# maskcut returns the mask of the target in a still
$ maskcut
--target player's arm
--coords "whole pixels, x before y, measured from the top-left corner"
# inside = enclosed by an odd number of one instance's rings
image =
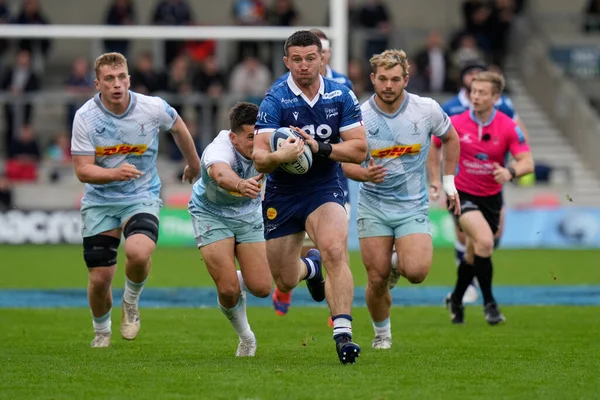
[[[374,158],[370,158],[367,167],[360,165],[352,163],[342,163],[342,169],[346,177],[355,181],[362,182],[371,182],[378,183],[383,182],[384,178],[387,173],[387,169],[380,165],[375,164]]]
[[[261,182],[263,175],[262,173],[257,176],[247,179],[243,179],[234,172],[230,165],[224,162],[215,162],[208,167],[208,174],[216,183],[220,187],[229,192],[236,192],[253,199],[259,195],[261,191]]]
[[[440,192],[441,186],[441,174],[442,152],[442,141],[438,138],[434,136],[432,139],[427,159],[427,172],[431,190],[433,197],[436,197],[436,193]]]
[[[179,148],[187,164],[184,170],[183,180],[187,180],[191,183],[195,177],[197,177],[200,173],[200,160],[192,137],[186,125],[180,116],[178,116],[170,130],[170,131],[178,148]]]
[[[85,121],[78,112],[76,114],[73,123],[71,146],[71,151],[75,172],[77,177],[81,182],[91,184],[103,184],[115,181],[121,181],[135,179],[143,174],[133,165],[125,163],[116,168],[104,168],[95,164],[95,158],[96,150],[88,134],[89,130]]]
[[[304,142],[295,138],[289,138],[275,151],[271,153],[270,139],[273,132],[280,127],[280,105],[270,93],[269,93],[261,103],[255,128],[256,130],[254,138],[253,154],[252,157],[257,171],[263,173],[271,173],[282,163],[292,162],[298,158],[304,150]]]
[[[104,168],[95,164],[95,156],[87,155],[73,155],[72,157],[77,178],[83,183],[94,184],[104,184],[116,181],[126,181],[140,177],[143,174],[134,166],[127,163],[121,165],[117,168]]]
[[[433,102],[431,112],[432,135],[436,136],[442,141],[443,166],[442,187],[449,201],[449,210],[452,210],[456,215],[460,215],[460,202],[457,190],[455,186],[454,181],[457,166],[460,153],[460,140],[456,131],[452,124],[450,119],[438,104]],[[434,173],[437,171],[429,171]]]
[[[525,138],[526,141],[528,141],[528,133],[527,129],[524,124],[521,118],[517,115],[515,115],[514,120],[518,127],[520,128],[522,133]]]
[[[534,162],[532,154],[524,134],[521,130],[520,127],[515,124],[514,131],[510,132],[508,142],[509,150],[515,161],[510,165],[506,167],[502,167],[499,163],[494,163],[494,178],[498,183],[503,184],[508,181],[528,174],[534,172]]]
[[[304,143],[301,139],[295,138],[289,138],[275,151],[271,153],[270,140],[271,133],[261,133],[254,136],[254,144],[252,157],[257,171],[261,173],[272,173],[280,164],[285,163],[292,162],[298,158],[304,152]]]

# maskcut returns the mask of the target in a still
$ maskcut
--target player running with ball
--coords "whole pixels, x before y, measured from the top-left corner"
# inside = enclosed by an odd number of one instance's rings
[[[324,78],[319,74],[324,61],[321,40],[310,31],[297,31],[286,40],[284,62],[291,73],[287,80],[272,88],[260,106],[256,129],[253,158],[258,171],[268,173],[263,209],[268,262],[277,287],[273,297],[275,308],[287,313],[291,298],[291,292],[301,280],[305,280],[314,301],[323,301],[326,296],[334,324],[334,338],[339,359],[343,363],[354,363],[361,347],[352,342],[351,313],[354,285],[347,257],[348,220],[344,206],[344,197],[338,178],[339,162],[360,163],[366,158],[367,150],[365,131],[361,121],[360,105],[355,95],[345,86]],[[295,161],[302,152],[306,143],[314,154],[312,169],[302,175],[293,175],[279,168],[280,164]],[[305,140],[289,139],[277,151],[271,152],[270,137],[277,128],[293,126]],[[309,251],[306,258],[300,257],[305,230],[318,249]],[[323,279],[321,262],[327,269],[327,283]]]
[[[515,121],[494,108],[504,88],[504,78],[495,72],[480,72],[474,79],[471,86],[472,109],[450,118],[460,138],[461,147],[456,185],[460,196],[462,213],[456,218],[458,226],[466,235],[466,252],[464,261],[459,264],[457,281],[453,292],[446,299],[453,323],[458,324],[464,323],[463,295],[475,276],[478,280],[484,302],[484,314],[486,320],[491,326],[502,322],[506,319],[499,310],[492,292],[492,282],[493,270],[491,258],[494,248],[494,236],[498,229],[503,202],[502,193],[502,185],[511,180],[532,172],[534,168],[533,158],[525,137]],[[430,176],[439,176],[439,162],[430,163]],[[509,151],[517,162],[505,168],[506,155]]]

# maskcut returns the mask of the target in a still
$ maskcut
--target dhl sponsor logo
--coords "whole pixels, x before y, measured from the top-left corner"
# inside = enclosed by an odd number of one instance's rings
[[[398,145],[382,149],[372,150],[371,155],[372,157],[383,158],[394,158],[399,157],[405,155],[414,155],[420,153],[421,144],[412,144],[410,145]]]
[[[121,145],[101,147],[96,147],[96,156],[101,156],[122,155],[126,154],[143,155],[146,151],[149,146],[145,144],[133,145],[127,145],[123,144]]]

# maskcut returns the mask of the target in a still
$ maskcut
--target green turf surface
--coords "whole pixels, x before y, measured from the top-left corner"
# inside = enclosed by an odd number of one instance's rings
[[[496,284],[550,285],[585,284],[600,284],[600,251],[520,250],[512,250],[502,249],[494,255],[495,274],[494,279]],[[87,280],[87,272],[83,260],[81,246],[0,246],[0,288],[68,288],[85,287]],[[168,248],[159,246],[153,258],[153,265],[148,285],[155,287],[188,287],[213,285],[198,252],[192,248]],[[449,285],[454,282],[456,270],[454,266],[453,249],[436,249],[431,273],[424,283],[434,285]],[[351,256],[351,265],[357,286],[365,286],[366,276],[359,254],[355,251]],[[123,278],[124,254],[121,248],[119,260],[119,268],[115,282],[115,287],[123,287]]]
[[[505,326],[487,327],[478,307],[468,307],[466,326],[452,326],[443,308],[393,308],[393,348],[388,351],[371,350],[372,329],[365,308],[355,310],[354,339],[363,346],[363,352],[356,365],[343,367],[338,363],[324,309],[295,309],[282,319],[266,308],[254,308],[247,311],[259,342],[256,359],[235,359],[236,338],[227,321],[217,309],[155,309],[142,311],[143,328],[137,340],[128,343],[119,338],[120,310],[113,312],[113,347],[106,349],[90,349],[91,325],[88,311],[81,309],[33,310],[0,310],[2,329],[0,336],[0,398],[5,399],[284,399],[374,399],[597,399],[600,392],[600,352],[598,307],[508,307],[504,309],[508,321]]]

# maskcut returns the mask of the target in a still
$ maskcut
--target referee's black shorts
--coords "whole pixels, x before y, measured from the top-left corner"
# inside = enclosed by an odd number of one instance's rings
[[[499,228],[501,212],[503,205],[503,199],[502,192],[492,196],[477,196],[458,190],[458,194],[460,199],[461,209],[461,214],[473,211],[480,211],[490,227],[494,235],[496,234]],[[453,214],[456,224],[460,227],[458,220],[459,216]],[[448,200],[447,203],[449,205]]]

